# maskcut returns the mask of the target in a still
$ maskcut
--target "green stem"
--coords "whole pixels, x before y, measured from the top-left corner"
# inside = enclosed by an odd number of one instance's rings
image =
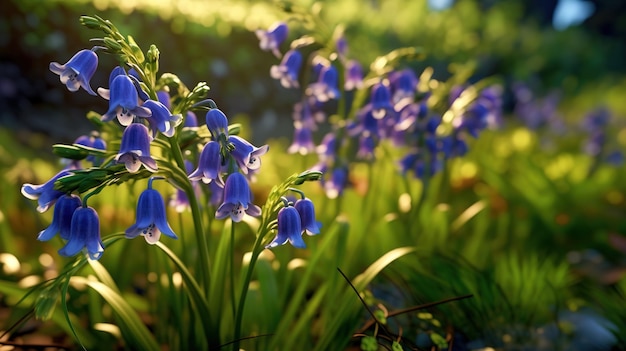
[[[197,241],[200,261],[201,277],[200,283],[204,290],[207,301],[209,297],[208,294],[209,290],[208,288],[211,265],[209,254],[208,242],[206,237],[207,233],[204,233],[202,222],[202,214],[200,210],[199,204],[191,183],[187,178],[186,184],[181,184],[184,188],[189,200],[192,213],[195,235]],[[177,142],[177,137],[173,135],[169,140],[171,147],[172,154],[176,163],[181,170],[185,170],[185,166],[182,152]]]
[[[231,257],[230,264],[230,276],[231,304],[233,317],[237,316],[236,315],[236,307],[234,282],[235,280],[235,262],[234,264],[235,256],[235,248],[234,250],[235,242],[235,223],[231,220],[230,256]]]
[[[264,247],[261,245],[266,233],[265,229],[256,239],[253,248],[249,264],[246,272],[246,276],[241,286],[241,291],[236,314],[235,324],[234,341],[232,350],[236,351],[240,349],[239,344],[241,336],[241,327],[245,302],[247,295],[249,284],[252,278],[252,274],[257,260]],[[267,227],[262,225],[261,228]]]

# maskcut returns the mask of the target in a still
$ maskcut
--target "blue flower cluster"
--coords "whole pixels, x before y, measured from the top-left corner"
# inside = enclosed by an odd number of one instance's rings
[[[449,101],[444,109],[434,109],[429,100],[434,94],[429,81],[421,82],[413,68],[387,68],[365,73],[362,64],[349,56],[349,47],[341,31],[337,31],[333,38],[334,47],[328,47],[321,42],[322,48],[311,53],[308,59],[304,59],[305,46],[312,44],[312,40],[297,39],[291,42],[280,63],[271,67],[269,74],[285,88],[301,89],[303,98],[294,105],[294,138],[288,152],[304,154],[317,152],[320,161],[313,168],[329,175],[322,183],[328,197],[333,198],[340,195],[349,182],[349,165],[352,160],[375,161],[377,147],[384,141],[396,148],[404,148],[405,155],[399,160],[399,171],[405,173],[412,171],[417,178],[430,177],[442,168],[445,161],[451,158],[465,155],[468,150],[467,137],[477,137],[481,130],[498,125],[501,119],[502,93],[499,86],[490,86],[480,91],[473,86],[455,86],[449,89]],[[273,36],[271,50],[275,52],[280,49],[281,39],[286,40],[288,35],[285,23],[277,23],[272,28],[281,28],[280,36]],[[322,122],[330,123],[330,130],[317,145],[313,137]],[[262,37],[261,47],[267,51],[271,28]],[[303,74],[305,66],[310,67],[310,74]],[[303,82],[303,77],[313,76],[309,82]],[[334,111],[334,118],[327,118],[330,111]]]
[[[109,184],[118,184],[129,179],[149,178],[147,188],[139,195],[135,223],[124,232],[129,239],[142,235],[150,245],[158,242],[162,234],[174,239],[178,238],[168,223],[164,198],[151,186],[155,179],[168,179],[172,184],[180,186],[182,180],[176,178],[176,167],[182,168],[193,193],[179,189],[169,203],[180,213],[190,206],[189,195],[197,197],[203,192],[200,184],[207,184],[205,191],[210,193],[210,205],[216,207],[215,216],[219,219],[230,218],[235,222],[242,221],[245,215],[261,216],[261,208],[253,203],[249,183],[261,169],[261,157],[268,152],[268,145],[257,147],[238,135],[230,135],[228,117],[209,99],[200,101],[202,93],[187,92],[174,99],[170,96],[168,82],[155,84],[149,66],[142,68],[131,60],[128,71],[119,65],[110,72],[108,89],[98,88],[96,94],[89,84],[98,66],[97,50],[110,48],[95,47],[91,50],[81,50],[63,65],[53,62],[49,67],[72,92],[82,88],[90,94],[108,100],[108,110],[99,117],[102,122],[111,123],[117,121],[122,128],[121,140],[110,144],[120,146],[117,151],[107,152],[107,145],[98,132],[77,138],[73,146],[81,155],[66,162],[66,167],[46,183],[40,185],[24,184],[21,191],[25,197],[38,201],[38,210],[42,213],[55,206],[52,224],[38,235],[39,240],[46,241],[58,234],[67,244],[58,252],[65,256],[72,256],[85,249],[91,259],[99,259],[104,251],[98,214],[92,207],[87,206],[87,199]],[[286,27],[278,26],[266,34],[260,33],[263,48],[277,53],[277,46],[286,36]],[[185,152],[178,158],[167,153],[171,150],[162,143],[168,140],[176,143],[183,128],[194,135],[183,148]],[[297,217],[305,231],[319,233],[319,226],[313,223],[312,205],[297,205],[306,209]],[[286,235],[297,247],[304,247],[302,240],[296,241],[293,233],[285,234],[291,220],[279,213],[279,239]],[[206,111],[206,128],[211,137],[202,136],[195,114],[190,110],[195,107]],[[85,175],[89,180],[79,178],[69,190],[57,183]],[[161,147],[164,159],[152,154],[153,147]],[[172,76],[164,75],[164,81],[174,82]],[[81,193],[95,189],[81,198],[75,192]],[[284,243],[277,239],[268,248]],[[158,50],[154,49],[151,54],[158,56]]]

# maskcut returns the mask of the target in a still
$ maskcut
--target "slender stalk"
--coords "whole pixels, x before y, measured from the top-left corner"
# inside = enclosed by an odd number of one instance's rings
[[[236,307],[234,282],[235,280],[235,262],[234,264],[235,256],[235,248],[234,250],[235,242],[235,224],[231,219],[230,248],[230,258],[231,256],[230,265],[230,276],[231,304],[233,317],[237,316],[236,315]]]
[[[188,180],[185,184],[181,184],[189,199],[192,215],[195,233],[195,237],[197,241],[200,261],[200,268],[202,272],[200,282],[201,285],[204,289],[207,300],[208,298],[208,289],[210,270],[211,265],[210,261],[208,243],[203,229],[202,220],[202,214],[200,210],[199,204],[194,192],[193,187]],[[172,154],[176,163],[180,169],[185,170],[185,166],[182,152],[177,142],[177,138],[176,135],[170,138],[169,138]]]
[[[241,326],[244,308],[248,290],[249,284],[251,280],[254,267],[259,256],[263,249],[261,244],[266,232],[266,230],[259,235],[257,237],[254,244],[249,264],[246,272],[246,276],[241,286],[241,292],[236,313],[235,324],[234,341],[232,351],[238,351],[241,332]],[[265,226],[260,227],[265,229]]]

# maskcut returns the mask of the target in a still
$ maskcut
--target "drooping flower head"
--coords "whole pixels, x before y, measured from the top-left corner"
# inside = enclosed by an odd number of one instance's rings
[[[169,92],[164,90],[160,90],[156,92],[158,101],[161,103],[169,110],[171,107],[170,99],[171,99]]]
[[[296,201],[294,207],[298,212],[301,219],[302,230],[309,235],[314,235],[319,234],[321,225],[321,223],[315,219],[315,210],[313,202],[308,198],[304,198]]]
[[[270,74],[273,79],[279,80],[282,86],[286,88],[299,88],[298,76],[302,63],[302,54],[298,50],[292,49],[286,53],[281,61],[280,65],[274,65],[271,67]]]
[[[91,95],[97,95],[90,86],[90,81],[96,70],[98,63],[98,55],[92,50],[85,49],[76,53],[66,64],[62,65],[56,62],[50,62],[49,69],[55,74],[59,75],[61,82],[66,85],[69,91],[75,92],[81,87]]]
[[[142,235],[149,244],[155,244],[159,239],[162,233],[172,238],[178,239],[167,221],[164,201],[160,193],[156,190],[152,188],[152,181],[156,178],[150,178],[147,189],[143,191],[139,198],[136,213],[136,222],[125,231],[126,237],[130,239]]]
[[[198,126],[198,122],[197,117],[195,113],[191,111],[187,111],[186,116],[184,123],[184,127],[196,127]]]
[[[349,60],[346,66],[345,77],[344,89],[348,91],[355,89],[359,89],[363,83],[363,71],[362,67],[358,61],[354,60]]]
[[[147,119],[149,123],[153,138],[157,136],[157,131],[159,131],[168,137],[172,137],[175,133],[176,127],[182,118],[180,115],[172,115],[168,108],[161,102],[152,100],[148,100],[144,102],[143,106],[151,111],[151,116]]]
[[[274,24],[267,30],[258,29],[255,33],[260,41],[260,46],[261,50],[266,51],[271,51],[276,57],[280,58],[281,54],[279,50],[280,45],[285,41],[288,35],[288,29],[287,25],[283,22],[278,22]]]
[[[132,123],[135,117],[151,117],[151,110],[145,107],[139,105],[139,98],[137,90],[132,80],[126,75],[118,75],[112,80],[109,91],[103,89],[98,91],[102,97],[109,100],[109,110],[102,116],[101,120],[107,122],[117,118],[122,126],[127,126]]]
[[[40,232],[37,239],[41,241],[47,241],[53,238],[58,233],[63,239],[67,240],[70,238],[71,228],[71,221],[74,213],[82,204],[81,199],[75,195],[62,195],[56,202],[54,210],[52,223],[45,229]]]
[[[307,248],[302,238],[302,224],[300,215],[297,209],[292,206],[286,206],[279,210],[277,217],[277,223],[278,227],[276,236],[271,243],[266,246],[266,248],[273,248],[277,246],[284,245],[288,240],[295,248]]]
[[[372,112],[375,119],[381,119],[393,112],[395,110],[391,104],[391,93],[389,87],[385,84],[381,82],[376,84],[372,88],[371,92],[371,96]]]
[[[261,161],[260,157],[268,151],[269,147],[267,144],[260,147],[256,147],[244,139],[238,136],[231,136],[227,139],[235,147],[231,152],[231,154],[236,161],[240,169],[244,174],[248,174],[249,171],[257,171],[261,166]]]
[[[417,90],[417,86],[419,81],[415,74],[413,70],[409,69],[403,69],[403,70],[391,72],[389,76],[392,92],[392,100],[395,105],[403,99],[408,99],[412,101],[415,94]]]
[[[333,65],[322,66],[320,71],[318,81],[309,85],[306,91],[307,95],[310,95],[320,102],[326,102],[330,100],[339,98],[340,93],[337,87],[338,81],[338,74],[336,69]]]
[[[133,123],[125,129],[122,138],[120,152],[116,155],[115,160],[118,163],[124,163],[129,172],[134,173],[138,171],[142,164],[150,171],[155,172],[158,168],[155,160],[150,155],[150,146],[151,138],[148,129],[145,125],[138,123]]]
[[[43,213],[61,197],[64,193],[55,189],[54,184],[58,179],[71,173],[70,169],[64,169],[51,178],[48,182],[40,185],[35,185],[27,183],[22,186],[21,191],[22,195],[31,200],[38,200],[38,205],[37,210]]]
[[[228,120],[225,114],[220,110],[215,108],[208,111],[205,118],[207,127],[209,130],[214,140],[218,140],[219,135],[223,134],[228,138]]]
[[[294,136],[293,141],[289,148],[288,148],[287,152],[291,154],[296,153],[303,155],[309,154],[315,150],[315,146],[313,142],[312,132],[310,128],[305,127],[299,120],[294,123]]]
[[[251,193],[247,179],[240,173],[236,172],[229,175],[225,183],[223,197],[223,202],[218,208],[215,215],[217,219],[222,219],[230,216],[234,222],[240,222],[245,214],[252,216],[259,216],[261,213],[261,208],[251,203]]]
[[[209,141],[204,147],[200,155],[197,168],[189,175],[189,179],[193,181],[201,180],[203,183],[208,184],[214,180],[216,180],[219,184],[224,185],[220,172],[221,168],[221,156],[219,143],[215,141]]]
[[[100,235],[100,226],[98,214],[92,207],[80,207],[73,212],[71,221],[69,239],[65,246],[58,251],[61,255],[68,257],[74,256],[85,248],[91,260],[96,260],[101,257],[104,250]]]

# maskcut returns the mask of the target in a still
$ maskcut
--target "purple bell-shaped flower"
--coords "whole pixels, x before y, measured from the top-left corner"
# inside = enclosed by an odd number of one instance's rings
[[[225,182],[223,202],[218,208],[215,214],[217,219],[222,219],[230,216],[234,222],[240,222],[245,214],[252,216],[259,216],[261,213],[261,208],[251,203],[251,192],[248,184],[248,180],[240,173],[236,172],[229,175]]]
[[[122,136],[120,152],[116,155],[115,160],[118,163],[124,163],[129,172],[134,173],[138,171],[142,164],[149,170],[153,172],[157,171],[158,168],[155,160],[150,155],[150,146],[151,138],[148,129],[145,125],[138,123],[133,123],[126,128]]]
[[[260,41],[260,46],[261,50],[266,51],[271,51],[276,57],[280,58],[281,54],[279,50],[279,46],[285,41],[288,35],[288,29],[287,25],[283,22],[278,22],[273,25],[267,30],[260,29],[255,32],[257,36]]]
[[[200,155],[197,168],[189,175],[189,179],[193,181],[201,180],[203,183],[208,184],[214,180],[216,180],[219,184],[223,185],[224,183],[220,173],[221,167],[221,156],[219,143],[215,141],[209,141],[204,147]]]
[[[31,200],[38,200],[38,205],[37,210],[43,213],[61,197],[64,193],[55,189],[53,184],[61,177],[71,174],[70,170],[64,169],[51,178],[48,182],[40,185],[35,185],[27,183],[22,186],[21,191],[22,195]]]
[[[231,136],[227,139],[235,147],[231,152],[240,169],[244,174],[248,174],[249,171],[257,171],[261,166],[261,161],[260,157],[268,151],[269,147],[267,144],[260,147],[256,147],[241,137],[235,136]]]
[[[85,49],[76,53],[66,64],[62,65],[56,62],[50,62],[49,69],[55,74],[59,75],[61,82],[66,85],[69,91],[75,92],[81,87],[91,95],[97,95],[90,86],[90,81],[96,70],[98,63],[98,55],[92,50]]]
[[[209,110],[206,114],[206,124],[214,140],[217,140],[220,134],[225,134],[223,135],[228,136],[228,120],[225,114],[220,110],[216,108]]]
[[[150,178],[147,189],[143,191],[139,198],[136,213],[136,222],[125,231],[126,237],[130,239],[142,235],[149,244],[155,244],[159,239],[162,233],[172,238],[177,239],[177,237],[170,226],[167,221],[164,201],[160,193],[156,190],[152,189],[152,182],[155,178]]]
[[[295,201],[294,207],[298,212],[301,218],[302,230],[309,235],[314,235],[319,234],[321,225],[321,223],[315,219],[315,210],[313,202],[309,198],[305,198]]]
[[[297,209],[292,206],[282,207],[277,216],[277,225],[278,225],[276,237],[265,248],[273,248],[280,245],[284,245],[288,240],[295,248],[305,248],[306,246],[302,238],[302,224],[300,215]]]
[[[302,63],[302,54],[298,51],[292,49],[286,53],[281,61],[280,65],[273,65],[270,70],[271,77],[280,81],[281,85],[286,88],[299,88],[298,76]]]
[[[101,257],[104,250],[100,235],[100,226],[98,214],[92,207],[80,207],[74,211],[71,221],[69,239],[64,247],[59,250],[59,254],[70,257],[75,255],[85,248],[91,260],[96,260]]]
[[[101,89],[99,91],[102,97],[109,100],[109,110],[102,116],[101,120],[107,122],[117,118],[122,126],[127,126],[132,123],[135,117],[150,117],[152,113],[150,109],[139,105],[139,98],[137,90],[132,80],[126,75],[117,75],[112,81],[109,90]]]
[[[57,201],[55,205],[52,223],[45,229],[40,232],[37,239],[41,241],[47,241],[53,238],[58,233],[63,239],[67,240],[70,238],[72,217],[74,213],[82,204],[81,199],[75,195],[62,195]]]
[[[337,87],[338,81],[338,74],[336,69],[333,65],[329,65],[323,67],[320,71],[318,81],[308,86],[306,93],[312,96],[320,102],[326,102],[330,100],[339,98],[340,93]]]
[[[179,115],[172,115],[168,108],[161,102],[152,100],[148,100],[142,105],[151,111],[151,116],[147,119],[149,123],[153,138],[157,136],[157,131],[159,131],[168,137],[172,137],[174,135],[176,128],[182,117]]]

